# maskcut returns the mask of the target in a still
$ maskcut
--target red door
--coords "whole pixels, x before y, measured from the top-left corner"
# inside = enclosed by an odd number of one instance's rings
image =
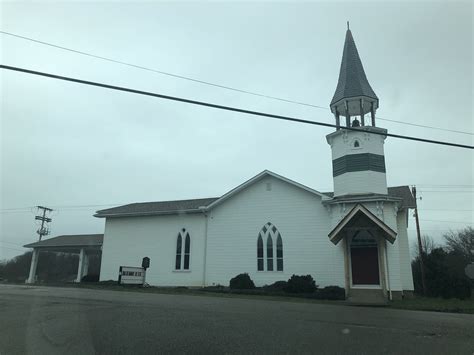
[[[352,277],[352,281],[353,285],[379,285],[379,271],[378,254],[378,250],[376,246],[369,246],[365,247],[357,247],[351,248],[351,257]]]

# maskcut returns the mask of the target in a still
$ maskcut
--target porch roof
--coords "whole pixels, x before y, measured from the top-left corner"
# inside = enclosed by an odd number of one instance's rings
[[[337,244],[343,238],[344,234],[343,232],[345,228],[349,228],[355,226],[359,220],[361,216],[372,223],[377,229],[381,230],[383,235],[392,245],[396,238],[397,233],[365,207],[361,204],[358,204],[352,208],[346,215],[335,227],[328,235],[329,238],[332,243]]]
[[[100,250],[103,243],[103,234],[82,234],[80,235],[62,235],[36,242],[24,245],[24,247],[29,248],[35,248],[43,250],[60,251],[73,251],[78,250],[82,248],[89,249],[95,249]]]

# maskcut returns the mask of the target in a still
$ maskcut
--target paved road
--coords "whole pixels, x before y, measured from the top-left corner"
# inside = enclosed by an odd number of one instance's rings
[[[382,308],[354,307],[307,303],[299,303],[245,299],[109,291],[86,289],[0,285],[0,354],[53,354],[62,353],[73,354],[206,353],[237,353],[254,354],[273,353],[404,354],[474,354],[474,316],[425,312],[405,311]]]

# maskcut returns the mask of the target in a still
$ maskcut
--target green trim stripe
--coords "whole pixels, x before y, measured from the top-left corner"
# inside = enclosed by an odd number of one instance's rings
[[[333,177],[341,175],[348,172],[363,171],[367,171],[386,172],[385,165],[384,156],[370,153],[365,153],[361,154],[352,154],[341,157],[337,159],[333,160]]]

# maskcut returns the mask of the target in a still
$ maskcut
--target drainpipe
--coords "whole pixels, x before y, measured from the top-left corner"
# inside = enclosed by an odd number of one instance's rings
[[[206,285],[206,275],[207,255],[207,247],[208,227],[208,215],[206,212],[206,208],[204,207],[200,207],[200,208],[203,213],[205,220],[205,224],[204,243],[204,248],[203,267],[202,286],[203,287],[207,286]]]
[[[389,293],[389,300],[392,301],[392,292],[390,284],[389,270],[388,261],[387,242],[385,238],[384,239],[384,249],[385,259],[386,277],[387,286]]]

